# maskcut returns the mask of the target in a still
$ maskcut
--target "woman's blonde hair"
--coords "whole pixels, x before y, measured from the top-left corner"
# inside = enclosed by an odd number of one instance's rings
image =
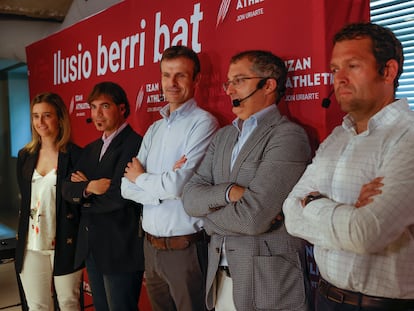
[[[39,94],[34,97],[31,103],[30,111],[32,116],[32,114],[34,105],[41,103],[47,103],[54,107],[58,118],[59,132],[55,142],[57,147],[60,152],[67,152],[67,145],[70,141],[71,133],[69,114],[65,105],[61,97],[57,94],[49,92],[45,92]],[[33,120],[31,115],[31,120],[32,140],[24,147],[29,153],[33,153],[39,150],[41,145],[41,138],[37,132],[34,128],[33,124]]]

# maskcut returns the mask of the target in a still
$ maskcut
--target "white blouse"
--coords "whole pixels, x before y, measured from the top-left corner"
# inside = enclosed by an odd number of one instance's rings
[[[30,220],[29,218],[28,242],[27,249],[39,251],[40,250],[53,250],[55,247],[56,221],[56,188],[57,174],[56,169],[53,169],[43,177],[35,169],[32,178],[31,203]]]

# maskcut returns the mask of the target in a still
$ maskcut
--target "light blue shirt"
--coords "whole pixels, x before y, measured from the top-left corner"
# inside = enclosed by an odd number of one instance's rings
[[[170,114],[169,104],[162,108],[160,112],[163,118],[152,124],[145,135],[137,157],[147,172],[140,175],[133,183],[123,176],[121,187],[121,193],[123,197],[143,204],[143,229],[153,235],[163,237],[191,234],[201,230],[203,223],[200,218],[192,217],[185,212],[181,198],[184,186],[191,177],[202,159],[214,134],[219,126],[217,120],[208,112],[198,107],[194,99],[191,99]],[[174,165],[184,154],[188,160],[179,170],[173,170]]]
[[[233,149],[232,153],[231,164],[231,168],[232,168],[239,153],[245,143],[253,132],[257,127],[259,121],[268,113],[273,113],[277,109],[275,104],[270,105],[272,106],[267,107],[252,115],[248,119],[244,120],[237,118],[232,122],[233,126],[238,130],[239,134],[238,139]]]

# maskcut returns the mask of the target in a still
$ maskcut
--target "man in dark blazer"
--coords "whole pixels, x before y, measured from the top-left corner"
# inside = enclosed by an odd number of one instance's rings
[[[85,261],[93,296],[94,307],[96,311],[117,310],[137,310],[144,266],[143,261],[142,238],[139,234],[139,222],[142,206],[136,203],[122,198],[120,192],[120,183],[127,163],[138,152],[142,139],[125,121],[130,111],[128,100],[124,90],[117,84],[110,82],[103,82],[96,85],[88,99],[91,109],[91,117],[97,129],[103,132],[103,136],[86,146],[70,181],[66,182],[63,188],[63,197],[69,201],[82,203],[81,216],[76,257],[76,262]]]
[[[192,216],[203,217],[206,231],[211,235],[206,290],[206,302],[208,309],[248,311],[255,310],[311,310],[311,293],[307,275],[303,241],[287,234],[283,221],[282,205],[286,197],[303,172],[310,158],[310,149],[306,133],[302,128],[280,115],[276,105],[284,94],[287,73],[283,60],[267,51],[246,51],[236,55],[231,59],[228,75],[228,80],[224,85],[225,92],[232,98],[233,112],[237,117],[232,124],[221,129],[214,138],[199,168],[185,188],[183,198],[185,210]]]

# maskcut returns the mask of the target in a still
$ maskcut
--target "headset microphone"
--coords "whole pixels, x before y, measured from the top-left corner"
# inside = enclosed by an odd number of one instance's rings
[[[328,108],[330,106],[331,102],[331,100],[330,99],[334,92],[334,89],[332,89],[329,94],[328,97],[324,98],[322,101],[322,107],[324,108]]]
[[[86,123],[89,123],[87,124],[92,123],[92,118],[87,118],[86,121]]]
[[[255,90],[247,96],[241,99],[236,99],[232,100],[233,107],[237,107],[240,106],[241,102],[249,98],[254,95],[257,91],[263,88],[266,83],[266,82],[269,78],[268,77],[260,80],[257,85]]]
[[[253,95],[259,90],[257,89],[255,89],[252,93],[242,99],[236,99],[232,100],[233,107],[239,107],[242,101],[245,101],[243,100],[247,99]]]

